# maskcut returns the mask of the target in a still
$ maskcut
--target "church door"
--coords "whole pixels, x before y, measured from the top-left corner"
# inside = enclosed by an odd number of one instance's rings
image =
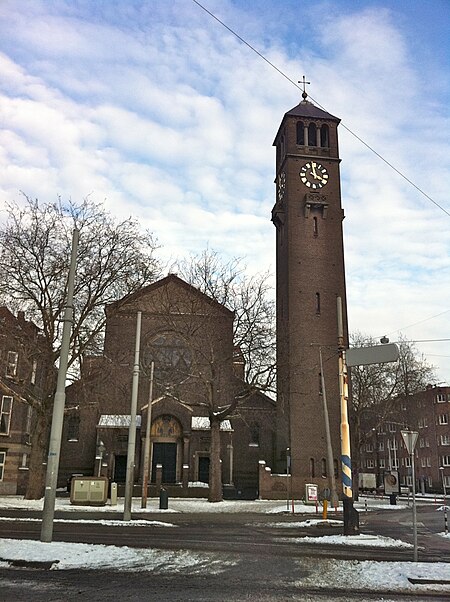
[[[117,483],[123,483],[126,481],[127,461],[127,456],[123,455],[116,455],[114,461],[114,481]]]
[[[202,457],[202,456],[198,458],[198,480],[201,482],[205,483],[209,483],[209,473],[210,459],[208,456]]]
[[[176,467],[177,445],[176,443],[167,443],[157,442],[153,443],[152,466],[152,476],[151,478],[152,482],[156,482],[156,464],[162,464],[162,483],[176,483]]]

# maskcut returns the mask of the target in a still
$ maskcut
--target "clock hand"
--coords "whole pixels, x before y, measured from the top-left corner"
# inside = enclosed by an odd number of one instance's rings
[[[314,178],[315,179],[319,179],[317,180],[323,181],[323,177],[314,172],[310,172],[310,173]]]

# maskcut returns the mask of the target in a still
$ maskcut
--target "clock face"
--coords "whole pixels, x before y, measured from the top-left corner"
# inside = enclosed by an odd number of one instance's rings
[[[327,170],[319,163],[311,161],[303,165],[299,173],[301,181],[309,188],[313,190],[316,190],[321,188],[327,184],[329,176]]]
[[[278,190],[277,192],[278,196],[278,200],[281,201],[283,197],[285,192],[286,182],[286,177],[284,172],[282,172],[278,177],[278,183],[277,181]]]

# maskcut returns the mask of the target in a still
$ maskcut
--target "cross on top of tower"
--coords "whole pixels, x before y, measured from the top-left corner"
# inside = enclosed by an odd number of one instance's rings
[[[310,85],[310,82],[305,80],[307,79],[305,77],[303,74],[302,81],[298,80],[300,81],[297,82],[303,85],[303,89],[302,96],[305,101],[306,101],[307,95],[308,97],[306,90],[306,85]]]

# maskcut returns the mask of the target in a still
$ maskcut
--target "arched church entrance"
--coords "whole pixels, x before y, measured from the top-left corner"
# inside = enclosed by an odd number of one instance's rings
[[[180,481],[182,458],[182,448],[183,434],[180,422],[173,415],[163,415],[156,418],[153,422],[151,428],[152,454],[152,463],[151,482],[156,482],[156,468],[158,464],[162,466],[162,483],[175,483]]]

